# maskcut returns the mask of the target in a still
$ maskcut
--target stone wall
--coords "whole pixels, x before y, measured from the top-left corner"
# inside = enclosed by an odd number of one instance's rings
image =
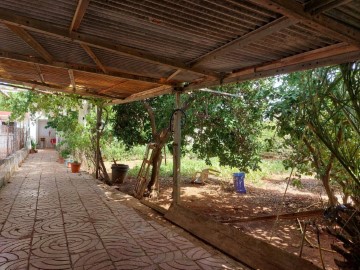
[[[7,183],[12,175],[15,171],[17,169],[27,156],[29,151],[25,148],[24,148],[20,150],[11,155],[5,159],[0,161],[0,188]]]

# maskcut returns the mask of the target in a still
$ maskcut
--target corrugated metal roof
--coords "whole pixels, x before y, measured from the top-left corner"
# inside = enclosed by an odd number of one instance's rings
[[[241,77],[241,70],[250,71],[274,63],[281,66],[283,62],[292,65],[290,71],[324,63],[340,63],[342,55],[356,59],[360,58],[360,23],[360,1],[324,7],[321,14],[313,15],[306,10],[309,0],[246,0],[242,1],[232,0],[217,1],[213,0],[144,0],[138,1],[92,0],[78,12],[81,16],[77,19],[80,26],[72,33],[70,28],[79,2],[71,0],[52,1],[48,0],[2,0],[0,4],[0,74],[3,79],[22,80],[29,81],[39,85],[47,84],[56,88],[62,88],[66,91],[72,91],[72,84],[68,69],[72,69],[78,92],[105,97],[112,96],[122,98],[154,88],[160,93],[158,86],[186,82],[195,86],[218,84],[227,78]],[[311,64],[302,64],[297,60],[296,64],[292,64],[289,57],[304,55],[303,61],[312,61]],[[20,27],[20,31],[10,31],[3,23],[11,24]],[[274,74],[288,70],[284,64],[283,69],[275,69]],[[244,78],[252,78],[248,73]],[[254,73],[253,78],[260,76]]]
[[[9,52],[13,51],[18,52],[22,52],[23,54],[37,56],[35,57],[40,57],[40,56],[37,52],[24,42],[21,38],[16,35],[4,25],[0,23],[0,37],[5,38],[1,40],[0,45],[0,50],[6,51]]]

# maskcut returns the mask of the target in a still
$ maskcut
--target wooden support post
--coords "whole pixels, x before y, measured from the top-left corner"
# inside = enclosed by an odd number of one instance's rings
[[[173,127],[172,127],[174,131],[173,152],[173,204],[175,205],[180,203],[180,190],[181,166],[180,162],[181,158],[181,111],[176,111],[174,117]],[[175,104],[176,110],[178,110],[181,108],[181,92],[177,91],[175,95]]]
[[[100,178],[99,177],[100,161],[100,131],[101,121],[102,109],[98,104],[97,109],[97,114],[96,131],[96,165],[96,179]]]

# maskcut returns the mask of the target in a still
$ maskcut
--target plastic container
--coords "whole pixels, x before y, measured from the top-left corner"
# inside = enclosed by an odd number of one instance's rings
[[[233,176],[234,187],[236,192],[239,193],[246,193],[245,185],[244,181],[245,179],[245,174],[244,172],[240,172],[238,173],[234,173]]]
[[[129,169],[129,166],[125,164],[114,164],[111,166],[112,172],[112,183],[117,183],[122,184],[126,178],[127,173]]]
[[[64,160],[66,161],[64,163],[66,167],[71,168],[71,164],[73,161],[73,159],[68,158]]]

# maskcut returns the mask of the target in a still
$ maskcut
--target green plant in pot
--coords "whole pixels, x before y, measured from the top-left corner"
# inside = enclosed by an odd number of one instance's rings
[[[68,158],[70,155],[70,150],[66,148],[62,149],[60,152],[59,163],[63,164],[66,158]]]
[[[31,146],[30,153],[37,153],[36,147],[36,143],[32,138],[31,141]]]

